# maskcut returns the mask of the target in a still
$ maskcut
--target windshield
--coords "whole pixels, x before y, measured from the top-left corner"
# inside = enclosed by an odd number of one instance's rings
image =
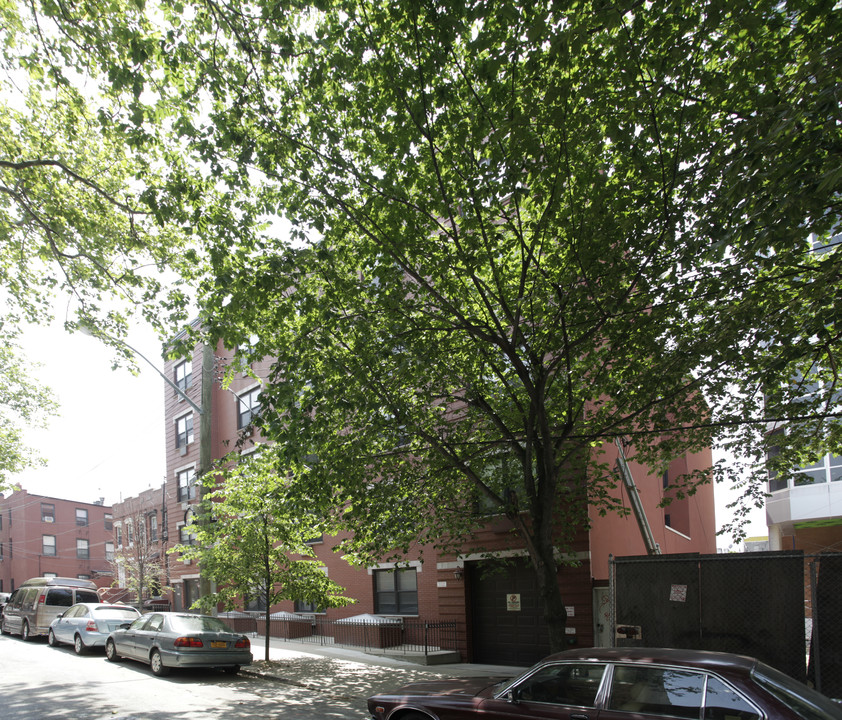
[[[759,664],[751,673],[755,682],[805,720],[842,720],[842,707],[820,693],[793,679],[781,672],[769,666]]]
[[[208,616],[194,616],[178,615],[170,617],[171,626],[174,631],[179,633],[188,632],[198,632],[205,631],[234,633],[227,625],[217,618]]]

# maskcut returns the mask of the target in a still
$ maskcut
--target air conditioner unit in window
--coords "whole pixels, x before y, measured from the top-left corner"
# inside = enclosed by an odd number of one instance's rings
[[[46,515],[48,516],[43,516],[42,519],[43,522],[52,523],[54,522],[54,517],[52,516]]]

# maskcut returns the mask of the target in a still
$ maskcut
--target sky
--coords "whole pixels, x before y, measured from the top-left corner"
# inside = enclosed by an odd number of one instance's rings
[[[60,406],[58,416],[50,418],[47,429],[35,429],[27,431],[27,443],[48,460],[48,466],[26,471],[10,478],[32,493],[88,502],[103,500],[107,506],[151,487],[159,487],[165,478],[164,382],[154,368],[138,358],[140,374],[135,376],[126,368],[111,369],[113,353],[92,337],[78,333],[68,334],[58,322],[48,327],[30,327],[25,330],[23,345],[30,360],[41,364],[34,374],[41,383],[51,387]],[[162,369],[161,346],[153,332],[141,325],[132,329],[126,341]]]
[[[49,461],[46,467],[23,472],[11,478],[31,493],[95,503],[102,497],[107,506],[152,487],[159,487],[166,476],[164,410],[165,384],[158,371],[162,370],[161,345],[150,328],[134,326],[125,340],[155,364],[157,369],[138,358],[139,375],[133,375],[125,368],[111,369],[112,353],[91,336],[66,333],[60,323],[50,327],[29,327],[24,336],[24,347],[30,359],[42,363],[36,374],[40,381],[52,388],[60,405],[60,415],[51,419],[46,430],[35,429],[28,432],[29,442]],[[730,511],[725,507],[734,495],[721,486],[716,487],[717,530],[729,519]],[[748,532],[749,537],[766,535],[765,511],[754,510]],[[730,538],[718,537],[716,546],[727,549],[733,545]]]

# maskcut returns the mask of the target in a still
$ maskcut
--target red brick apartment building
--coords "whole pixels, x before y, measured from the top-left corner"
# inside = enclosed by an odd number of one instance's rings
[[[425,553],[421,563],[420,553],[409,556],[403,564],[386,563],[366,569],[353,568],[332,551],[333,537],[312,546],[332,579],[346,588],[346,594],[356,599],[355,605],[329,610],[323,616],[333,620],[366,613],[434,621],[455,621],[460,629],[462,657],[473,662],[528,663],[545,653],[547,640],[535,582],[523,549],[511,546],[508,520],[492,520],[458,555],[446,556]],[[163,543],[190,542],[187,526],[197,501],[195,478],[202,464],[221,457],[233,449],[239,433],[259,405],[259,382],[241,375],[225,390],[213,379],[233,357],[219,346],[213,356],[197,347],[191,359],[167,363],[165,373],[189,400],[169,386],[165,393],[167,480],[160,512]],[[605,608],[609,574],[609,556],[643,555],[647,552],[634,516],[592,515],[590,530],[580,533],[575,549],[575,564],[562,566],[559,573],[568,614],[569,645],[583,647],[609,644],[610,634]],[[671,503],[668,508],[660,508],[666,479],[630,462],[649,525],[662,553],[716,553],[713,488],[709,485],[700,487],[695,495]],[[199,569],[172,555],[167,566],[174,609],[188,608],[199,595]],[[710,451],[674,460],[669,476],[711,465]],[[480,572],[487,561],[476,551],[478,547],[498,548],[497,554],[508,561],[495,573]],[[318,608],[288,601],[271,610],[314,615]],[[259,378],[268,376],[269,362],[250,368]],[[611,463],[618,450],[612,445],[605,448]],[[627,508],[630,499],[622,495]]]
[[[32,577],[53,576],[93,579],[99,586],[108,586],[111,581],[110,558],[114,550],[112,529],[113,525],[112,508],[100,503],[89,503],[32,494],[19,487],[8,496],[0,495],[0,591],[10,592]]]
[[[125,553],[138,559],[142,557],[145,562],[154,563],[162,568],[159,580],[161,588],[169,587],[169,565],[171,560],[167,552],[170,546],[168,534],[166,529],[167,505],[166,494],[169,488],[164,482],[159,488],[150,488],[133,497],[128,498],[113,505],[113,545],[116,552],[116,561],[113,566],[114,573],[113,587],[106,596],[109,601],[139,602],[134,592],[127,589],[126,573],[122,565],[121,556]],[[149,595],[145,600],[160,596],[153,592],[156,588],[148,587]]]

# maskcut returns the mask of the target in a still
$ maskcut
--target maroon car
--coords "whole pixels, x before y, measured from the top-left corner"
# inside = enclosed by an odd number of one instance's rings
[[[723,653],[670,649],[624,648],[590,648],[551,655],[515,679],[494,682],[487,678],[414,683],[392,693],[377,695],[367,701],[373,720],[461,720],[481,717],[485,720],[510,720],[539,718],[543,720],[660,720],[667,717],[700,720],[842,720],[842,706],[780,672],[752,658]]]

